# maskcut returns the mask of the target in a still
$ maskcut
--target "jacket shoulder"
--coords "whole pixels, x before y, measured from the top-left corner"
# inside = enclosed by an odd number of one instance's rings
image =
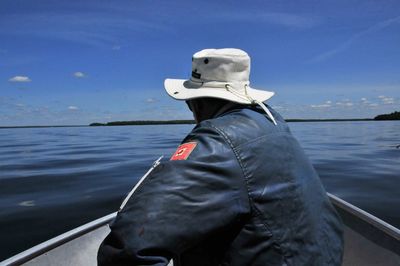
[[[270,109],[278,125],[274,125],[266,116],[263,112],[259,112],[251,109],[243,108],[244,109],[235,110],[218,117],[201,122],[197,127],[204,128],[211,128],[219,134],[223,136],[227,141],[231,143],[233,147],[244,144],[257,138],[270,135],[286,135],[291,134],[286,122],[278,113],[271,108]]]

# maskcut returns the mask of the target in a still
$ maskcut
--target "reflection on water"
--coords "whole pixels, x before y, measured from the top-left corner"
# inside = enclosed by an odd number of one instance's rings
[[[75,227],[116,210],[125,195],[150,166],[152,162],[161,155],[169,156],[193,126],[189,125],[98,127],[60,128],[4,129],[0,130],[0,233],[1,239],[0,260]],[[290,127],[310,157],[328,191],[372,213],[400,228],[399,196],[400,162],[400,122],[333,122],[331,123],[291,123]]]

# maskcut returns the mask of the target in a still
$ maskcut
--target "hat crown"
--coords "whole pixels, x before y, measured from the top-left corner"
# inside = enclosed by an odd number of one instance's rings
[[[228,48],[222,49],[208,49],[202,50],[194,54],[192,60],[192,75],[191,80],[199,82],[207,82],[211,81],[226,82],[242,82],[247,83],[249,82],[250,68],[250,58],[247,53],[240,49]]]

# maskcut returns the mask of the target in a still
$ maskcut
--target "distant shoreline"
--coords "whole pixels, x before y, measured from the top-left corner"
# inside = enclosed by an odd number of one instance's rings
[[[37,126],[0,126],[0,129],[4,129],[19,128],[56,128],[73,127],[87,127],[90,125],[39,125]]]
[[[165,121],[159,120],[150,120],[148,121],[120,121],[104,123],[93,123],[89,125],[51,125],[29,126],[0,126],[0,129],[24,128],[54,128],[75,127],[79,127],[114,126],[127,126],[150,125],[174,125],[191,124],[195,124],[195,120],[169,120]],[[285,121],[290,123],[303,122],[343,122],[372,121],[378,121],[380,120],[375,120],[371,118],[365,118],[363,119],[286,119]]]
[[[104,123],[98,123],[96,122],[89,125],[58,125],[36,126],[0,126],[0,129],[15,128],[39,128],[62,127],[85,127],[92,126],[90,127],[103,126],[113,126],[152,125],[164,125],[195,124],[195,120],[137,120],[133,121],[116,121]],[[400,120],[400,112],[395,111],[395,112],[389,114],[385,114],[379,115],[373,118],[363,118],[341,119],[286,119],[285,121],[290,123],[293,122],[342,122],[373,121],[391,121]]]
[[[169,120],[165,121],[119,121],[104,123],[93,123],[88,126],[115,126],[136,125],[161,125],[182,124],[195,124],[195,120]],[[366,118],[362,118],[364,119],[288,119],[284,121],[289,122],[332,122],[353,121],[374,121],[374,119]]]

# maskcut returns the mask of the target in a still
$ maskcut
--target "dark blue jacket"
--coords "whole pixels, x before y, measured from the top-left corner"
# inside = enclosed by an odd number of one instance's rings
[[[206,120],[197,125],[183,141],[197,144],[185,160],[173,160],[162,162],[139,186],[111,226],[111,232],[101,245],[98,256],[99,265],[167,265],[170,259],[174,259],[174,265],[202,266],[225,265],[239,266],[284,265],[340,265],[343,251],[342,226],[340,219],[331,204],[316,172],[300,146],[279,114],[272,112],[279,125],[275,126],[267,119],[262,110],[255,108],[244,107],[232,110],[212,119]]]

